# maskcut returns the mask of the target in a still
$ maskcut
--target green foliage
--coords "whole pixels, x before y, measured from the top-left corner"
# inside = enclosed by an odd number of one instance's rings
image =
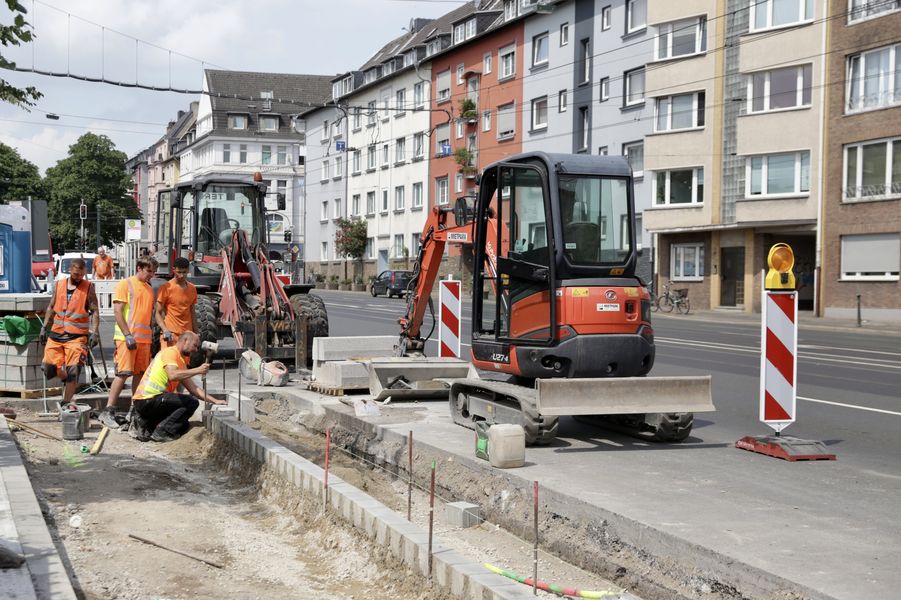
[[[107,136],[90,133],[83,134],[69,149],[69,156],[47,170],[45,184],[49,194],[50,233],[67,248],[81,247],[79,240],[80,221],[78,217],[78,208],[82,198],[87,206],[89,219],[85,223],[88,249],[99,245],[119,242],[124,239],[124,220],[128,218],[140,218],[142,214],[130,195],[131,181],[125,169],[126,154],[116,149],[114,144]],[[101,226],[101,240],[95,240],[96,220],[99,211]]]
[[[16,150],[0,142],[0,201],[5,202],[12,200],[25,200],[30,196],[34,199],[41,199],[45,198],[44,185],[37,167],[32,163],[22,158]]]
[[[470,98],[465,98],[460,101],[460,109],[461,117],[466,118],[473,118],[477,116],[475,102]]]
[[[339,255],[358,260],[362,259],[365,253],[367,236],[367,222],[358,218],[353,218],[347,219],[342,217],[337,220],[337,230],[335,236],[336,251]]]
[[[6,0],[6,4],[11,15],[14,15],[12,24],[0,23],[0,42],[4,47],[19,46],[23,42],[27,43],[32,41],[34,37],[28,23],[23,16],[28,11],[16,0]],[[4,79],[0,77],[0,100],[24,108],[34,106],[34,102],[42,97],[42,93],[34,87],[17,88],[9,83]],[[0,69],[15,69],[15,63],[0,55]]]
[[[459,147],[455,149],[454,156],[456,162],[462,167],[469,166],[473,158],[473,154],[468,148],[464,147]]]

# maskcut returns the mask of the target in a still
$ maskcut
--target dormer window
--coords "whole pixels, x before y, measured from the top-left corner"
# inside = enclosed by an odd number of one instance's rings
[[[272,91],[260,91],[260,97],[262,101],[262,109],[267,111],[271,109],[272,105],[273,93]]]
[[[260,127],[259,127],[261,131],[278,131],[279,125],[279,117],[272,115],[265,115],[260,117]]]
[[[465,38],[465,25],[461,23],[454,27],[454,39],[453,37],[454,44],[461,43]]]
[[[465,27],[466,31],[465,35],[466,39],[470,39],[476,36],[476,19],[471,19],[465,23]]]
[[[247,129],[247,116],[243,114],[228,114],[228,129],[242,130]]]
[[[404,67],[410,66],[414,64],[416,59],[416,51],[414,50],[405,54],[403,59],[403,63]]]
[[[504,5],[504,17],[505,21],[513,19],[517,16],[517,0],[505,0]]]
[[[440,39],[436,39],[428,43],[426,55],[431,56],[437,53],[441,50],[441,44]]]

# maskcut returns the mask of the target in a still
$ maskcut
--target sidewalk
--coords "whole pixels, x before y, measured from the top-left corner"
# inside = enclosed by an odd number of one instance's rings
[[[851,333],[896,333],[901,334],[901,322],[887,321],[875,321],[863,320],[860,327],[854,319],[844,319],[817,317],[810,311],[798,311],[799,325],[802,329],[815,329],[829,331],[841,331]],[[652,312],[652,320],[665,319],[675,319],[722,323],[727,324],[760,325],[761,319],[761,313],[750,313],[735,309],[714,309],[710,310],[693,310],[687,315],[675,313]]]

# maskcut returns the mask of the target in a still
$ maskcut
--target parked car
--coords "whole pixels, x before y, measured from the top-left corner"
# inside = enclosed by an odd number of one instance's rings
[[[32,255],[32,274],[38,282],[39,287],[41,291],[46,291],[48,281],[53,279],[53,275],[55,268],[55,255],[41,253]]]
[[[387,294],[389,298],[395,296],[402,297],[407,293],[407,287],[413,275],[413,271],[393,270],[385,270],[370,284],[370,292],[374,297],[380,294]]]
[[[94,253],[68,252],[59,256],[56,265],[56,272],[55,281],[68,276],[69,272],[69,266],[74,258],[83,258],[86,264],[86,279],[93,280],[93,263],[94,259],[97,255]]]

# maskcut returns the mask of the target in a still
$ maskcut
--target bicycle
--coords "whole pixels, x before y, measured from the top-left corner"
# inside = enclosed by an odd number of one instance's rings
[[[672,312],[674,308],[681,314],[688,314],[690,311],[690,302],[688,298],[688,289],[686,288],[671,290],[672,282],[668,282],[664,287],[662,295],[658,296],[655,304],[658,310],[664,312],[668,313]]]

